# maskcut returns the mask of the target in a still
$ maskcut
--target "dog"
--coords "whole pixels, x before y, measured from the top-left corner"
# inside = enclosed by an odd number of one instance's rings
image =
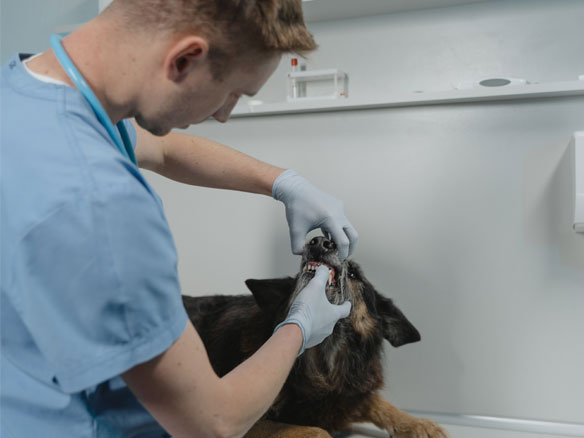
[[[337,247],[333,241],[321,236],[313,239],[305,246],[300,271],[296,277],[260,280],[250,279],[245,282],[253,296],[236,296],[182,297],[188,315],[202,339],[215,372],[222,377],[254,353],[271,336],[276,325],[284,320],[294,299],[313,277],[318,265],[325,264],[332,270],[326,288],[327,297],[332,304],[341,304],[347,300],[352,303],[350,315],[338,321],[332,334],[316,347],[308,349],[298,357],[282,389],[267,413],[247,434],[245,438],[330,438],[332,434],[349,430],[353,423],[369,422],[386,431],[394,438],[447,438],[447,434],[439,425],[430,420],[414,417],[393,406],[378,393],[384,382],[382,371],[382,343],[385,338],[395,347],[419,341],[421,337],[418,331],[390,299],[380,295],[365,277],[362,270],[355,261],[339,261]]]

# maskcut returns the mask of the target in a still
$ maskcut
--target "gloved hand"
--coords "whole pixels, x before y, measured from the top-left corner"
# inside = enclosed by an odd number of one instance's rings
[[[351,307],[351,303],[347,301],[340,305],[331,304],[326,297],[325,289],[330,270],[326,266],[320,265],[317,270],[314,277],[298,295],[294,301],[285,320],[276,326],[274,332],[284,325],[294,323],[301,328],[303,336],[303,343],[299,355],[303,353],[305,349],[310,348],[319,344],[327,337],[331,334],[337,321],[349,315]]]
[[[342,262],[352,253],[357,242],[358,236],[357,232],[345,216],[342,201],[318,189],[308,181],[293,170],[287,170],[277,177],[273,185],[272,194],[275,199],[284,203],[286,208],[286,215],[290,231],[292,250],[293,254],[302,254],[306,236],[309,232],[320,227],[324,234],[331,237],[339,249],[339,257]]]

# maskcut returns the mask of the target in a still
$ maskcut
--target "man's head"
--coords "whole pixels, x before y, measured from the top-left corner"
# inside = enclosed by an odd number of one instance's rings
[[[285,53],[306,54],[316,49],[316,45],[305,25],[300,0],[114,0],[102,16],[115,18],[126,30],[140,37],[146,51],[151,47],[159,47],[159,53],[151,68],[154,79],[152,88],[136,103],[135,116],[138,123],[153,134],[164,135],[174,127],[182,127],[201,122],[212,116],[221,122],[226,121],[233,107],[242,94],[252,95],[258,92],[277,66],[281,55]]]

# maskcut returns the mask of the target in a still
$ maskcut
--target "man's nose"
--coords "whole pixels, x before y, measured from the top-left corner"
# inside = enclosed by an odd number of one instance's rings
[[[337,249],[336,245],[333,241],[322,236],[320,236],[312,239],[309,243],[309,247],[314,251],[324,254],[328,252],[334,251]]]

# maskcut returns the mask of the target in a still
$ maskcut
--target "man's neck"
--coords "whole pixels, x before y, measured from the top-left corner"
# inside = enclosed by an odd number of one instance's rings
[[[124,52],[124,44],[111,44],[113,34],[108,30],[106,22],[98,18],[87,24],[69,35],[62,40],[63,47],[73,62],[93,91],[114,124],[123,119],[132,116],[133,100],[133,92],[139,79],[135,75],[139,73],[140,69],[127,70],[127,57]],[[56,79],[75,87],[52,50],[48,50],[26,64],[28,68],[36,73]]]

